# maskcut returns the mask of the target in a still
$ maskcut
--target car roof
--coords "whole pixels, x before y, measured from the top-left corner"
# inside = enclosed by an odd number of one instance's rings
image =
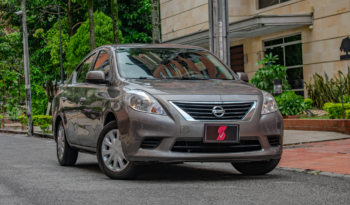
[[[173,44],[138,44],[134,43],[136,44],[117,44],[105,45],[101,46],[98,48],[97,49],[108,46],[112,47],[116,49],[125,48],[178,48],[195,49],[203,49],[205,48],[194,46],[185,45]]]

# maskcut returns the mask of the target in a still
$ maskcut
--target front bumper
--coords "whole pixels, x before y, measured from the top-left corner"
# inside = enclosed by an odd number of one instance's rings
[[[203,153],[173,152],[172,148],[177,140],[182,139],[190,139],[202,140],[204,135],[204,124],[223,124],[223,122],[201,122],[197,121],[193,122],[187,121],[176,111],[176,109],[165,103],[161,103],[170,115],[167,116],[148,114],[135,111],[126,106],[122,106],[122,109],[115,113],[123,113],[123,121],[118,120],[119,127],[123,127],[120,131],[123,151],[125,156],[128,161],[152,162],[238,162],[263,161],[281,158],[283,148],[283,119],[279,111],[265,115],[260,115],[262,109],[257,109],[250,121],[240,121],[224,122],[224,124],[239,124],[240,128],[240,140],[246,140],[255,139],[259,140],[261,146],[261,150],[253,151],[226,153]],[[162,138],[161,143],[154,149],[145,149],[141,148],[141,143],[147,138]],[[280,146],[271,146],[268,140],[270,136],[279,137]],[[258,103],[257,107],[262,107]]]

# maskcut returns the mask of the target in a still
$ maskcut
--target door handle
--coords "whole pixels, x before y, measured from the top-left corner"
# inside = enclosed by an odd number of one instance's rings
[[[66,97],[62,97],[62,101],[64,102],[68,99]]]

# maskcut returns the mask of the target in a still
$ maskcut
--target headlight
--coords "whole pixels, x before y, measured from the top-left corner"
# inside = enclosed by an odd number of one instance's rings
[[[137,111],[145,112],[155,114],[166,115],[166,113],[162,107],[157,100],[150,95],[145,92],[138,90],[134,90],[130,91],[127,91],[125,96],[125,100],[128,105],[133,109]]]
[[[277,111],[278,109],[277,104],[273,96],[269,93],[265,91],[262,91],[263,97],[263,102],[262,113],[260,114],[266,114]]]

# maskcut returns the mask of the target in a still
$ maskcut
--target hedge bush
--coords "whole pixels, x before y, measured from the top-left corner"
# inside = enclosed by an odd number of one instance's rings
[[[33,115],[33,125],[36,126],[44,125],[48,124],[52,124],[52,116],[42,115]],[[28,118],[26,115],[24,119],[23,117],[24,116],[21,116],[17,118],[20,120],[21,124],[28,124]]]
[[[304,100],[305,104],[305,108],[308,109],[312,108],[313,101],[311,101],[313,100],[308,98]]]
[[[293,91],[286,91],[288,92],[283,92],[281,95],[276,97],[275,99],[278,106],[278,108],[282,115],[299,115],[305,108],[305,103],[303,97],[302,97],[299,95],[295,94],[295,92]]]
[[[340,103],[325,103],[323,107],[324,110],[327,111],[330,119],[343,119],[343,113],[342,104]],[[345,111],[346,115],[348,113],[346,116],[347,119],[350,119],[350,103],[345,103],[344,106]]]

